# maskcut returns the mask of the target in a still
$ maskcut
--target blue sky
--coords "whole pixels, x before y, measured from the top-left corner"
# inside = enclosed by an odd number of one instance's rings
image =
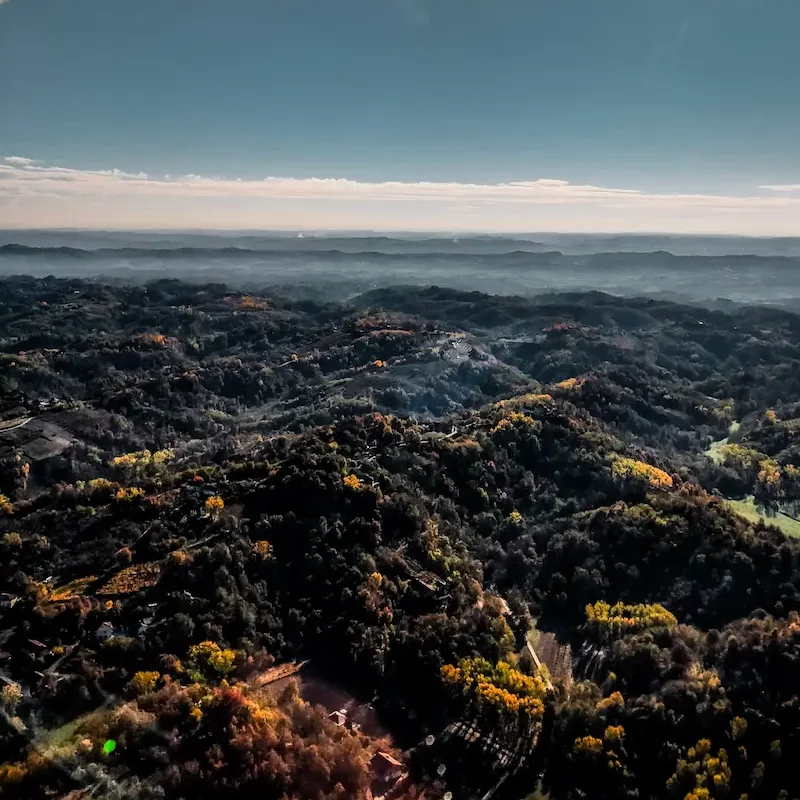
[[[135,0],[6,0],[0,7],[0,156],[33,159],[40,169],[60,167],[88,174],[104,170],[159,177],[149,194],[138,187],[132,197],[123,186],[65,194],[20,180],[21,161],[0,172],[0,224],[47,224],[154,225],[158,213],[166,226],[213,224],[217,212],[229,228],[241,214],[244,226],[339,227],[407,227],[415,221],[470,228],[485,218],[487,228],[571,228],[636,229],[735,229],[746,213],[708,214],[655,204],[646,220],[593,197],[591,213],[572,197],[560,200],[573,210],[553,210],[541,197],[534,208],[482,208],[484,195],[445,206],[405,199],[400,214],[397,199],[366,191],[357,200],[334,195],[309,200],[255,197],[188,197],[162,185],[187,174],[252,182],[271,175],[296,179],[343,178],[369,185],[385,182],[494,185],[550,179],[581,186],[634,190],[647,196],[682,195],[766,199],[750,224],[753,232],[800,233],[799,192],[758,187],[800,185],[800,2],[796,0]]]

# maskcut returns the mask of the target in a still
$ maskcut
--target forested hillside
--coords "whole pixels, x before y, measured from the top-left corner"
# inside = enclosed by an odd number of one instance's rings
[[[510,798],[800,798],[794,762],[800,755],[800,541],[791,535],[800,490],[800,315],[746,306],[723,311],[593,293],[514,298],[433,288],[380,290],[340,305],[165,280],[142,286],[17,277],[0,282],[0,797],[217,798],[222,790],[237,798],[483,797]],[[317,698],[314,685],[350,705]]]

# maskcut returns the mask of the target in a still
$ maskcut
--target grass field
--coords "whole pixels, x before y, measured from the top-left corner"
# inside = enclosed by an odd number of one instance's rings
[[[750,497],[745,500],[731,500],[727,501],[733,510],[750,521],[755,522],[761,520],[778,528],[789,537],[800,538],[800,522],[792,518],[780,513],[773,517],[769,517],[760,513],[755,505],[753,497]]]
[[[116,574],[102,587],[97,591],[97,595],[115,595],[130,594],[138,592],[145,588],[155,585],[160,577],[161,569],[160,561],[125,567]]]
[[[703,453],[710,458],[717,464],[721,464],[725,458],[722,450],[729,442],[729,437],[733,434],[740,428],[740,424],[737,420],[731,423],[729,430],[729,436],[721,440],[718,440],[712,443],[710,447]]]

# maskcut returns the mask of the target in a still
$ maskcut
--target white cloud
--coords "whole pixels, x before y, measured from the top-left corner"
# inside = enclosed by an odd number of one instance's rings
[[[488,230],[552,229],[557,230],[656,230],[800,234],[800,197],[787,196],[797,187],[759,187],[773,194],[742,196],[696,193],[669,194],[643,192],[635,189],[577,184],[554,178],[500,183],[417,182],[366,182],[340,178],[267,177],[262,179],[210,177],[194,174],[182,176],[160,176],[109,169],[84,170],[46,165],[22,156],[9,156],[0,161],[0,222],[8,211],[8,201],[14,197],[15,216],[5,224],[100,226],[111,224],[126,227],[147,224],[160,227],[195,226],[245,227],[249,225],[312,227],[459,228],[459,212],[465,212],[463,225],[474,225],[477,215]],[[98,201],[105,216],[98,218]]]
[[[800,192],[800,184],[787,185],[768,185],[760,186],[759,189],[775,192],[789,193],[796,192]]]

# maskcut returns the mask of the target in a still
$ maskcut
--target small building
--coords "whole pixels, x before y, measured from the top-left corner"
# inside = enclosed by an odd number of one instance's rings
[[[389,753],[382,751],[378,751],[372,758],[370,764],[370,769],[374,780],[385,785],[393,783],[405,775],[405,770],[403,764]]]
[[[96,631],[95,634],[96,639],[101,643],[109,640],[117,635],[116,630],[112,623],[106,621],[101,624]]]
[[[155,617],[150,616],[143,618],[138,628],[138,636],[143,636],[152,624]]]
[[[344,727],[347,723],[347,713],[346,709],[340,709],[329,714],[329,718],[339,727]]]

